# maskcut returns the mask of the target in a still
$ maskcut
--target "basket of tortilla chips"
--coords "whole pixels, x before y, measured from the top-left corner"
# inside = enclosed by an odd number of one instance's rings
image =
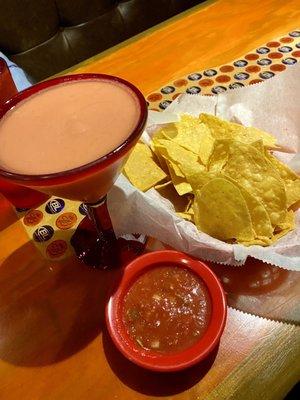
[[[300,205],[300,177],[276,157],[272,152],[280,150],[275,138],[270,134],[253,127],[247,127],[221,119],[215,116],[203,113],[196,117],[182,113],[179,121],[165,125],[156,131],[149,146],[144,143],[138,143],[131,154],[124,168],[124,174],[135,187],[144,193],[153,187],[162,197],[171,201],[178,216],[196,226],[199,231],[221,241],[231,244],[270,246],[295,228],[295,212]]]

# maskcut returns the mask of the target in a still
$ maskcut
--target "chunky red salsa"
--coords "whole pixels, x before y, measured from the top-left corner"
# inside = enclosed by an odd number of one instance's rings
[[[186,349],[191,346],[202,337],[209,323],[211,314],[211,300],[206,285],[196,274],[182,267],[172,266],[161,266],[149,270],[140,276],[133,284],[124,298],[123,311],[123,321],[130,336],[143,348],[165,353],[172,353]]]

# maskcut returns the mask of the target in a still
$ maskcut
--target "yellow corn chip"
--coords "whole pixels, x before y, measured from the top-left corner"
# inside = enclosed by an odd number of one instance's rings
[[[223,120],[215,116],[207,114],[200,114],[199,118],[201,122],[205,123],[210,129],[212,136],[216,139],[231,139],[238,140],[244,143],[251,143],[261,139],[265,147],[272,148],[276,148],[276,139],[271,135],[265,132],[255,128],[251,127],[246,127],[238,124]]]
[[[176,212],[177,216],[186,220],[189,221],[193,222],[194,219],[192,214],[185,212]]]
[[[269,238],[272,237],[274,229],[272,226],[269,216],[263,203],[250,192],[241,185],[240,186],[239,182],[234,180],[228,176],[224,176],[229,180],[237,186],[240,190],[243,197],[246,202],[250,215],[253,229],[254,229],[256,237],[265,238],[267,242]]]
[[[273,239],[265,238],[261,239],[257,238],[250,241],[240,241],[239,243],[244,245],[245,246],[257,245],[264,246],[268,246],[272,244],[273,243]],[[271,237],[274,238],[274,237],[275,236]]]
[[[175,163],[180,166],[181,164],[185,165],[186,164],[197,162],[198,158],[196,154],[192,152],[187,150],[173,141],[164,139],[160,139],[157,143],[161,146],[159,151],[163,152],[162,148],[163,147],[165,148],[166,154],[165,152],[165,157],[169,160],[174,162]]]
[[[150,147],[154,156],[154,159],[161,168],[167,175],[168,173],[168,169],[165,158],[161,155],[159,151],[158,151],[153,143],[151,143]]]
[[[264,156],[254,147],[248,144],[235,141],[230,144],[229,157],[223,170],[225,174],[237,181],[242,186],[262,202],[269,215],[273,227],[284,221],[287,210],[287,201],[284,183],[277,172],[266,160]]]
[[[185,176],[182,171],[178,164],[171,159],[166,148],[163,144],[156,143],[154,146],[156,153],[157,154],[163,159],[165,164],[166,164],[168,171],[169,169],[168,164],[172,164],[172,168],[177,176],[183,178],[185,178]]]
[[[250,241],[254,239],[254,232],[252,228],[251,219],[246,203],[238,187],[228,180],[220,178],[216,178],[204,185],[201,190],[196,190],[194,205],[194,217],[197,227],[204,232],[220,240],[228,240],[233,239]]]
[[[294,181],[289,181],[285,183],[287,199],[287,208],[291,208],[295,211],[296,210],[300,207],[300,180],[298,179]]]
[[[203,170],[198,170],[198,172],[190,173],[193,171],[190,169],[186,169],[182,166],[183,171],[185,174],[187,180],[192,187],[193,191],[199,190],[207,183],[218,176],[216,173]]]
[[[142,191],[146,191],[155,185],[163,180],[167,177],[166,173],[157,165],[153,158],[152,152],[148,146],[142,143],[137,143],[129,157],[126,163],[124,168],[124,172],[127,177],[132,184]]]
[[[273,166],[278,172],[283,180],[287,181],[288,180],[300,180],[299,176],[286,165],[283,163],[277,158],[271,154],[267,151],[265,151],[265,156],[270,162]]]
[[[173,186],[173,184],[171,180],[169,180],[169,181],[161,183],[154,185],[154,188],[157,190],[163,189],[169,186]]]
[[[197,154],[200,158],[201,161],[205,166],[207,163],[213,147],[214,140],[210,132],[210,130],[204,123],[200,123],[199,119],[187,114],[182,114],[180,121],[174,124],[170,124],[173,126],[167,131],[164,131],[166,137],[174,141],[185,149]]]
[[[275,227],[275,232],[277,233],[281,230],[291,230],[295,228],[295,215],[293,211],[291,210],[286,213],[286,217],[284,221],[277,225],[276,229]]]
[[[266,157],[276,170],[284,181],[285,185],[286,192],[287,198],[287,207],[289,208],[295,205],[300,206],[300,180],[299,176],[286,165],[274,156],[266,151],[265,154]],[[299,207],[295,207],[294,210]]]
[[[183,178],[180,176],[176,175],[176,173],[174,169],[174,164],[168,161],[169,162],[167,162],[171,179],[176,190],[180,196],[184,195],[188,193],[192,192],[192,188],[190,184],[187,182],[185,177]]]
[[[229,155],[229,151],[230,145],[235,141],[232,139],[217,139],[219,140],[215,140],[214,147],[209,160],[208,163],[208,170],[211,172],[219,172],[222,170],[226,163],[228,159]]]

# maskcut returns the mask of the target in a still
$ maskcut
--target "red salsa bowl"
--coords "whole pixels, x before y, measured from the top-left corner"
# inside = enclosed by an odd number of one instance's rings
[[[122,277],[116,289],[110,297],[106,309],[106,321],[109,333],[115,345],[125,357],[139,366],[155,371],[167,372],[176,371],[192,366],[205,358],[217,345],[222,334],[226,320],[227,310],[225,294],[218,279],[206,264],[179,252],[166,250],[149,253],[137,258],[124,268]]]

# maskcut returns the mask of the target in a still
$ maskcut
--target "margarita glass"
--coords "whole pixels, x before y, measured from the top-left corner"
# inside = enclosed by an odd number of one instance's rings
[[[79,74],[55,78],[35,85],[21,92],[5,103],[0,109],[0,135],[2,134],[1,127],[1,120],[4,121],[17,110],[19,105],[25,104],[32,96],[36,96],[58,85],[64,86],[69,83],[79,83],[85,81],[90,81],[102,83],[107,83],[125,88],[134,101],[137,111],[135,120],[132,128],[126,137],[121,140],[114,148],[98,158],[70,169],[44,173],[21,173],[9,168],[0,160],[0,177],[10,182],[48,194],[82,202],[86,205],[87,214],[95,226],[98,237],[93,249],[84,248],[89,245],[78,246],[77,240],[77,255],[84,260],[90,251],[98,253],[97,263],[94,256],[92,264],[97,264],[104,267],[118,264],[118,254],[117,243],[107,209],[106,195],[121,172],[123,166],[130,152],[143,132],[147,117],[147,107],[145,99],[139,90],[132,84],[120,78],[102,74]],[[107,141],[117,133],[110,129],[108,125],[107,134]],[[15,142],[11,148],[17,147],[19,143]],[[45,112],[45,124],[47,117],[47,112]],[[23,154],[20,148],[19,157]],[[112,95],[109,101],[114,100]],[[70,154],[66,155],[70,158]]]

